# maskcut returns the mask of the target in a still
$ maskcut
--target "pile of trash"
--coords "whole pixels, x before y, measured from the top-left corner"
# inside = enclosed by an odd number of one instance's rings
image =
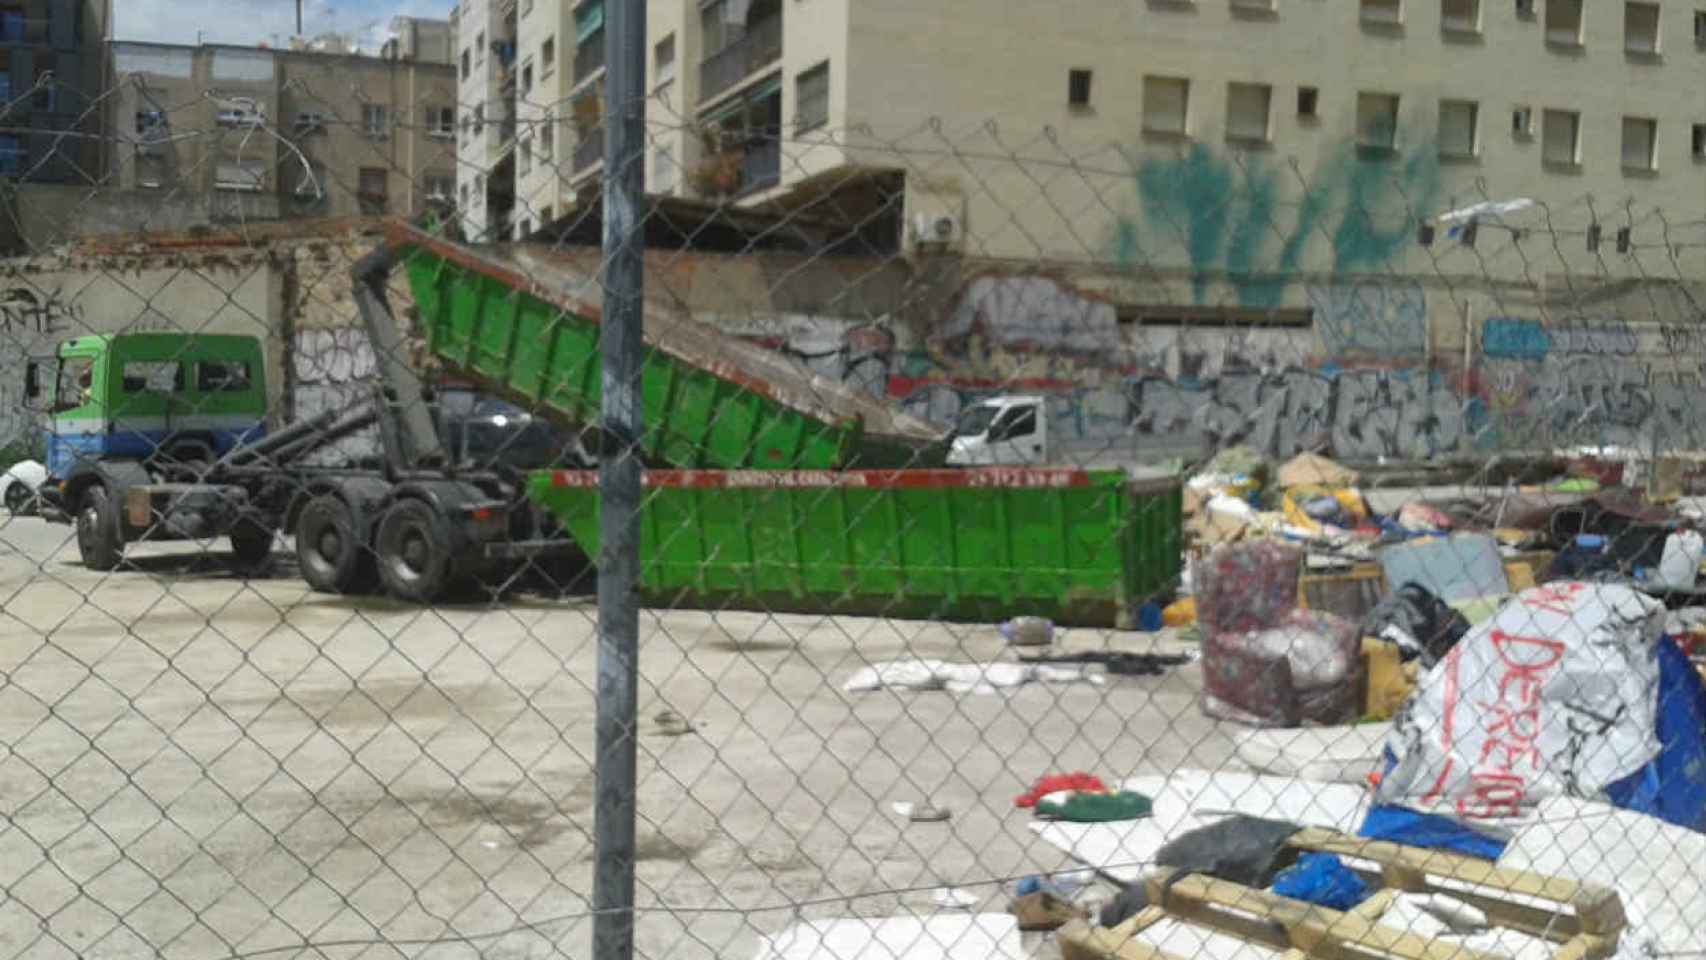
[[[1333,910],[1366,912],[1375,922],[1440,943],[1512,957],[1552,956],[1559,944],[1512,928],[1479,901],[1447,891],[1380,890],[1365,864],[1342,851],[1310,852],[1292,841],[1306,828],[1455,854],[1506,868],[1608,887],[1627,917],[1614,957],[1688,955],[1705,943],[1706,861],[1706,681],[1693,669],[1679,631],[1698,631],[1706,617],[1667,612],[1662,602],[1631,584],[1560,580],[1518,590],[1489,617],[1473,624],[1425,587],[1401,592],[1380,608],[1390,645],[1417,667],[1416,682],[1359,778],[1336,782],[1203,770],[1120,780],[1082,772],[1043,778],[1014,802],[1035,811],[1034,832],[1108,881],[1074,893],[1054,913],[1080,948],[1131,936],[1162,950],[1188,941],[1165,924],[1122,927],[1184,875],[1211,877]],[[1124,818],[1060,817],[1061,812],[1110,806],[1124,795]],[[1297,739],[1313,751],[1334,738],[1334,728],[1322,728],[1322,737]],[[1255,590],[1251,607],[1278,606],[1277,594]],[[1223,955],[1196,932],[1203,957]],[[1223,622],[1214,630],[1236,630],[1248,624]]]
[[[1390,720],[1427,673],[1476,627],[1496,617],[1519,591],[1541,584],[1567,582],[1621,583],[1665,603],[1686,623],[1672,633],[1706,676],[1706,534],[1702,534],[1703,505],[1616,485],[1636,472],[1612,468],[1588,450],[1559,460],[1563,473],[1545,484],[1490,488],[1477,495],[1442,496],[1438,488],[1370,492],[1362,486],[1369,478],[1326,457],[1306,452],[1276,466],[1244,447],[1224,450],[1186,483],[1186,563],[1178,598],[1161,612],[1164,626],[1193,628],[1203,648],[1204,711],[1215,718],[1264,729]]]

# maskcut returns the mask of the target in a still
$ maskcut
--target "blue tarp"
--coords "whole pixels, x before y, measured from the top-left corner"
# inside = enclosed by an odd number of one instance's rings
[[[1675,825],[1706,833],[1706,688],[1685,655],[1668,636],[1657,644],[1660,689],[1655,725],[1661,748],[1658,757],[1635,774],[1606,788],[1607,799],[1617,807],[1653,816]],[[1395,806],[1373,806],[1358,833],[1364,837],[1429,848],[1444,849],[1494,861],[1504,851],[1504,841],[1479,833],[1448,817],[1426,814]],[[1387,749],[1383,771],[1390,771],[1397,760]]]
[[[1613,805],[1651,815],[1671,824],[1706,833],[1706,732],[1706,688],[1685,655],[1668,637],[1658,645],[1660,684],[1656,731],[1662,749],[1657,759],[1634,775],[1607,788],[1606,792]]]
[[[1311,853],[1302,855],[1296,864],[1282,872],[1275,879],[1270,891],[1275,894],[1342,911],[1348,911],[1370,897],[1370,892],[1360,877],[1344,865],[1336,855]]]

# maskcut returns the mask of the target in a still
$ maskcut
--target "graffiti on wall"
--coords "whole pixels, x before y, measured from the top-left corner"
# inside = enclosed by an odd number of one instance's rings
[[[1344,283],[1332,285],[1312,285],[1306,288],[1316,328],[1326,356],[1343,359],[1364,358],[1384,361],[1399,360],[1412,362],[1426,356],[1428,335],[1426,298],[1421,286],[1413,281],[1383,279],[1378,281]]]
[[[298,420],[311,418],[329,410],[348,410],[367,399],[378,366],[374,352],[365,331],[349,327],[299,330],[293,337],[289,349],[289,362],[292,391],[293,417]],[[314,460],[328,462],[374,455],[381,449],[377,430],[370,427],[315,453]]]
[[[0,332],[16,336],[73,333],[82,328],[83,313],[80,305],[64,298],[61,290],[41,291],[25,287],[11,287],[0,294]]]
[[[1391,268],[1414,237],[1416,211],[1430,211],[1441,189],[1436,146],[1425,137],[1403,136],[1399,142],[1416,144],[1402,153],[1377,155],[1346,142],[1331,150],[1310,174],[1258,151],[1218,152],[1199,142],[1174,156],[1145,155],[1134,168],[1135,207],[1115,221],[1111,245],[1116,261],[1129,266],[1176,265],[1188,269],[1196,303],[1213,303],[1213,279],[1224,276],[1241,308],[1272,309],[1283,304],[1287,284],[1307,271],[1341,276]],[[1183,263],[1172,251],[1183,250]]]
[[[1205,449],[1241,444],[1281,458],[1306,450],[1328,450],[1347,460],[1373,460],[1381,458],[1424,459],[1460,449],[1466,437],[1464,412],[1458,397],[1435,376],[1416,370],[1371,370],[1325,371],[1294,368],[1280,372],[1227,374],[1209,383],[1186,385],[1159,377],[1144,378],[1135,383],[1133,416],[1140,436],[1156,438],[1190,438]]]
[[[1706,445],[1706,428],[1697,411],[1706,407],[1706,370],[1700,349],[1701,329],[1695,324],[1631,325],[1611,317],[1549,324],[1530,318],[1493,317],[1483,323],[1480,385],[1487,412],[1486,443],[1492,446],[1529,446],[1564,443],[1635,446],[1696,447]]]

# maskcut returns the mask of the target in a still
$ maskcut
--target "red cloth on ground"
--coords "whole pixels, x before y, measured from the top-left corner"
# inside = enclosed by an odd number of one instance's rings
[[[1108,792],[1106,785],[1096,777],[1087,773],[1076,773],[1049,775],[1039,778],[1028,791],[1014,799],[1015,806],[1021,808],[1033,808],[1042,797],[1052,793],[1064,791]]]

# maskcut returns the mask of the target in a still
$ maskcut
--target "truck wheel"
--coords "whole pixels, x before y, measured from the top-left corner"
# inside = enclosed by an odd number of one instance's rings
[[[371,584],[373,570],[372,555],[356,530],[353,516],[347,504],[336,496],[320,495],[303,507],[297,519],[296,547],[300,570],[305,581],[316,591],[339,594],[360,592]]]
[[[81,560],[88,569],[105,572],[115,569],[121,561],[123,552],[122,533],[117,512],[104,485],[95,484],[84,490],[79,503],[76,524],[76,535]]]
[[[262,572],[269,564],[274,538],[273,531],[251,521],[241,519],[229,534],[234,556],[234,564],[237,570],[246,575]]]
[[[419,500],[407,499],[391,506],[381,520],[376,539],[376,548],[380,577],[389,592],[400,599],[423,604],[431,603],[441,595],[452,579],[454,561],[445,525],[431,505]]]
[[[33,494],[28,485],[21,481],[13,481],[6,488],[4,494],[4,505],[8,512],[15,516],[27,513]]]

